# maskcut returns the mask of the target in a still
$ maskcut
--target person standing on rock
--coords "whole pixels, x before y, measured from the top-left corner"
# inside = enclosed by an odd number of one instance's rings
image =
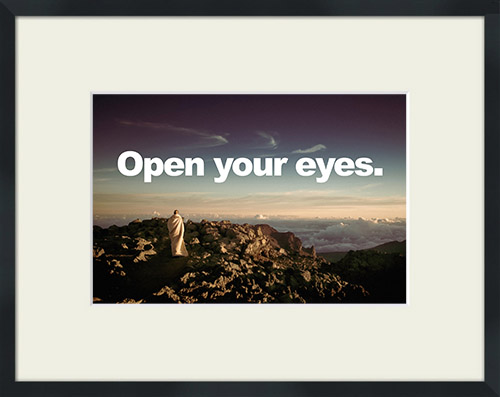
[[[167,224],[169,232],[171,243],[171,249],[173,257],[182,257],[189,256],[184,242],[184,225],[182,217],[180,215],[178,210],[175,210],[173,215],[168,220]]]

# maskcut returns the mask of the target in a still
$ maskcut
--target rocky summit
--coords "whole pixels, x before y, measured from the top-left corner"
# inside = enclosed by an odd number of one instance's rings
[[[190,256],[181,258],[172,258],[167,222],[165,218],[154,218],[149,220],[136,220],[125,226],[112,226],[106,229],[94,225],[93,260],[94,302],[99,303],[354,303],[370,301],[370,292],[352,278],[348,281],[336,272],[327,260],[317,255],[313,247],[303,247],[300,239],[290,232],[280,232],[268,225],[233,224],[229,221],[216,221],[186,222],[184,239]],[[347,274],[344,265],[342,272]]]

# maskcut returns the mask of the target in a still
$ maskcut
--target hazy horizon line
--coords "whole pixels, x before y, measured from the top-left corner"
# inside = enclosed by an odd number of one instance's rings
[[[280,216],[262,215],[262,217],[231,214],[233,215],[227,215],[211,216],[208,214],[192,214],[188,213],[184,214],[180,213],[185,221],[200,222],[204,220],[211,222],[229,221],[232,223],[239,223],[236,221],[242,221],[249,224],[264,224],[270,221],[335,221],[349,220],[380,221],[384,221],[389,223],[406,221],[407,217],[377,217],[349,216],[341,217],[337,216],[331,217],[309,217],[287,216]],[[108,228],[113,225],[120,226],[124,226],[129,224],[135,220],[169,219],[173,214],[169,215],[146,215],[126,214],[121,216],[107,215],[109,216],[99,215],[93,215],[93,226],[101,226],[97,223],[106,223]],[[111,220],[115,222],[110,223]]]

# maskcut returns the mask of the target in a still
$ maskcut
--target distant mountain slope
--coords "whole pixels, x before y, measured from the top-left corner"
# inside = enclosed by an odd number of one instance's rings
[[[349,282],[354,280],[365,288],[370,294],[368,301],[374,303],[405,303],[406,299],[406,257],[398,253],[385,253],[370,249],[371,250],[353,251],[349,251],[346,256],[337,262],[324,265],[325,269],[339,276]]]
[[[319,253],[330,263],[324,267],[349,282],[354,280],[368,290],[371,296],[367,300],[374,303],[382,302],[393,303],[404,303],[406,300],[406,241],[393,241],[368,249],[355,251],[330,253]]]
[[[400,242],[398,241],[394,241],[382,244],[372,248],[371,248],[367,250],[371,250],[384,253],[396,253],[406,255],[406,240]]]
[[[358,251],[367,251],[371,250],[383,253],[396,253],[406,255],[406,240],[400,242],[398,241],[393,241],[376,246],[375,247],[363,250]],[[347,255],[348,251],[343,252],[322,252],[317,255],[321,256],[330,262],[337,262],[343,258]]]
[[[340,260],[347,255],[348,252],[322,252],[317,255],[320,256],[326,259],[327,261],[332,262],[336,262]]]

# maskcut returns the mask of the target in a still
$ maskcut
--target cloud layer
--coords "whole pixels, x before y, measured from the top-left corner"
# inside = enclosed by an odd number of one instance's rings
[[[327,224],[321,222],[315,225],[309,223],[309,227],[298,232],[299,237],[302,237],[305,246],[314,245],[318,252],[336,252],[371,248],[384,243],[397,240],[401,241],[406,239],[406,220],[404,219],[353,219],[346,218],[334,220]]]
[[[253,219],[234,217],[230,219],[235,223],[248,223],[252,224],[267,223],[281,232],[291,231],[302,240],[304,247],[314,245],[318,252],[343,252],[371,248],[392,241],[402,241],[406,239],[406,219],[402,218],[387,219],[373,218],[369,219],[361,218],[310,219],[287,219],[282,217],[262,216],[257,216]]]

